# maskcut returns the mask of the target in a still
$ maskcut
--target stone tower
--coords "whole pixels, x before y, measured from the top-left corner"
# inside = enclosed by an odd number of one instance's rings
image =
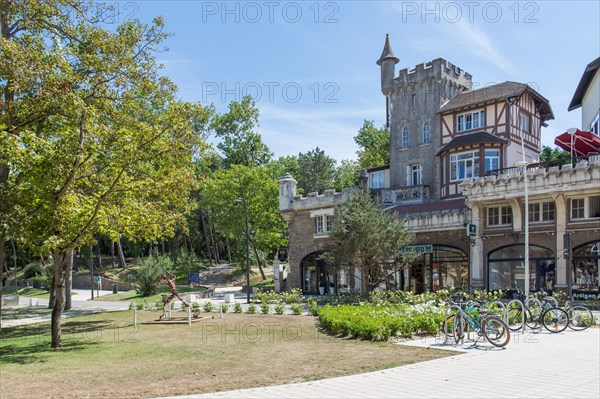
[[[441,147],[439,108],[446,102],[464,90],[470,90],[472,84],[471,75],[440,57],[411,69],[402,69],[395,77],[395,65],[400,61],[393,53],[387,34],[382,54],[377,63],[381,68],[381,90],[386,98],[387,112],[387,123],[390,130],[390,185],[392,189],[417,185],[429,186],[430,199],[438,199],[440,194],[441,174],[439,159],[435,156]],[[429,130],[428,140],[423,130]],[[405,129],[407,129],[408,140],[406,140]]]

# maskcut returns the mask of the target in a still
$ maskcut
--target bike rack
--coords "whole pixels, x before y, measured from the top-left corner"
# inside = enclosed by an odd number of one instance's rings
[[[507,310],[506,305],[502,302],[498,300],[494,300],[487,304],[487,308],[489,311],[491,307],[496,304],[499,305],[502,309],[502,317],[501,317],[503,321],[507,322]]]
[[[507,309],[506,312],[506,318],[505,322],[506,322],[508,326],[508,309],[510,309],[512,303],[516,303],[521,309],[522,321],[522,332],[524,333],[526,332],[525,313],[526,313],[525,306],[523,302],[517,299],[513,299],[506,305],[505,309]]]

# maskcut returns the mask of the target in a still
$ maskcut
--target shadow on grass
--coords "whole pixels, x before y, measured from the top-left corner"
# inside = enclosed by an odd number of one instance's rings
[[[51,314],[52,310],[45,307],[13,307],[9,308],[3,308],[1,314],[3,319],[14,320],[44,316],[47,316]]]
[[[90,348],[99,343],[91,341],[78,341],[74,342],[63,338],[62,347],[57,349],[50,348],[50,335],[46,336],[37,336],[29,341],[21,342],[17,344],[0,344],[0,364],[18,364],[23,365],[46,362],[48,357],[53,354],[79,351]]]
[[[69,336],[80,335],[87,336],[101,336],[103,331],[110,330],[121,327],[117,321],[113,320],[92,321],[71,321],[62,323],[62,336]],[[9,326],[1,329],[0,336],[1,340],[26,339],[39,337],[39,339],[44,339],[50,337],[51,328],[49,323],[38,323],[11,327]]]

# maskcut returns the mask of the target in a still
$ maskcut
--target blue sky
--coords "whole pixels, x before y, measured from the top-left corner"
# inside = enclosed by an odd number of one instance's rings
[[[570,127],[579,127],[581,123],[580,109],[570,113],[566,110],[586,65],[600,55],[600,1],[489,2],[485,1],[444,2],[398,1],[259,1],[253,2],[193,1],[125,1],[113,3],[120,11],[119,20],[134,17],[146,21],[157,15],[165,17],[167,31],[175,35],[168,40],[169,51],[158,56],[165,67],[163,72],[177,82],[183,100],[213,104],[223,113],[231,100],[240,100],[243,94],[255,95],[261,114],[259,132],[276,156],[295,154],[319,147],[337,160],[355,158],[357,147],[353,140],[364,119],[373,119],[378,127],[384,125],[385,101],[381,93],[379,68],[375,63],[382,51],[386,33],[390,34],[393,50],[400,59],[397,70],[440,57],[444,58],[470,73],[478,87],[508,80],[530,83],[550,101],[556,117],[542,132],[542,144],[552,145],[554,137]]]

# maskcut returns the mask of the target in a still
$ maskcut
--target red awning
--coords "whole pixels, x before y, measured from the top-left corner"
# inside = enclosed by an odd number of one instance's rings
[[[586,131],[582,131],[578,129],[570,129],[556,137],[554,143],[559,147],[566,151],[570,152],[574,156],[585,156],[600,152],[600,137],[591,132]]]

